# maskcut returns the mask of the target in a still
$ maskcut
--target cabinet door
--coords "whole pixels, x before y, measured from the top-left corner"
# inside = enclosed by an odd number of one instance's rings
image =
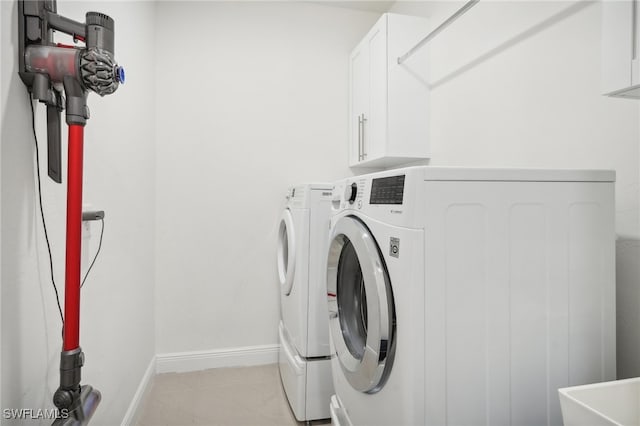
[[[364,126],[364,120],[369,114],[369,67],[368,52],[365,43],[361,43],[352,53],[350,57],[350,101],[349,124],[350,133],[349,142],[349,161],[350,165],[354,165],[363,160]]]
[[[370,160],[384,156],[386,151],[387,137],[387,68],[387,14],[370,30],[365,40],[369,58],[368,70],[369,74],[369,114],[365,116],[364,127],[364,144],[363,160]]]
[[[392,14],[384,14],[369,31],[352,53],[350,59],[350,109],[349,122],[350,140],[349,163],[351,167],[386,167],[429,157],[427,120],[428,100],[428,87],[421,75],[428,66],[424,60],[417,61],[418,54],[411,61],[401,66],[397,64],[397,57],[403,54],[426,34],[428,27],[423,18]]]
[[[640,85],[640,33],[639,29],[640,9],[639,0],[629,0],[621,1],[607,0],[602,2],[602,90],[604,94],[633,97],[640,97],[640,92],[634,87]]]

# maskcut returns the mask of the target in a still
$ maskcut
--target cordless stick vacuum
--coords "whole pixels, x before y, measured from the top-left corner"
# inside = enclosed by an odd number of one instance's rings
[[[88,92],[92,91],[102,96],[113,93],[124,80],[124,70],[114,61],[114,20],[108,16],[97,12],[87,12],[85,23],[77,22],[57,14],[56,0],[18,0],[19,56],[19,75],[33,97],[47,106],[48,175],[57,183],[62,183],[61,162],[61,112],[66,109],[66,122],[68,126],[68,151],[65,288],[63,341],[60,364],[60,385],[53,397],[53,401],[58,410],[58,416],[53,425],[83,425],[88,423],[101,399],[100,392],[88,385],[80,385],[84,355],[79,344],[81,249],[83,158],[84,127],[89,116],[87,101]],[[57,44],[53,42],[53,31],[59,31],[72,36],[74,43],[83,42],[85,47]]]

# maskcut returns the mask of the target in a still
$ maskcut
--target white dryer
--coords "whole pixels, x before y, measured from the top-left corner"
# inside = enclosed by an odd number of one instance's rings
[[[336,184],[333,191],[331,227],[327,266],[327,288],[335,395],[330,400],[333,425],[549,425],[562,423],[557,388],[615,379],[614,171],[515,170],[414,167],[349,178]]]
[[[279,326],[279,369],[284,389],[293,412],[298,421],[308,421],[330,417],[329,402],[333,389],[331,377],[330,351],[328,330],[325,275],[331,193],[332,184],[305,184],[290,188],[287,195],[287,203],[280,222],[277,256],[277,263],[281,294],[281,320]]]

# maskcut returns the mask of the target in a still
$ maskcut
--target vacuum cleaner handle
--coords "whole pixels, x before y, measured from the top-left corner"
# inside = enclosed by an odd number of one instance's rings
[[[47,105],[47,145],[48,167],[48,174],[51,179],[57,183],[62,183],[61,141],[61,109],[56,105]]]

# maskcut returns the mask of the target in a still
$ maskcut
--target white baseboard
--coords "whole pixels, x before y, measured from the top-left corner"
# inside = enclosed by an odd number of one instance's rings
[[[135,425],[141,412],[145,400],[148,393],[151,389],[156,372],[156,357],[153,356],[147,368],[135,393],[120,425],[125,426]]]
[[[158,354],[156,357],[156,373],[181,372],[189,372],[215,368],[228,367],[250,366],[276,363],[278,359],[279,344],[272,344],[270,345],[250,346],[234,348],[229,348],[207,351],[200,351],[173,353]]]

